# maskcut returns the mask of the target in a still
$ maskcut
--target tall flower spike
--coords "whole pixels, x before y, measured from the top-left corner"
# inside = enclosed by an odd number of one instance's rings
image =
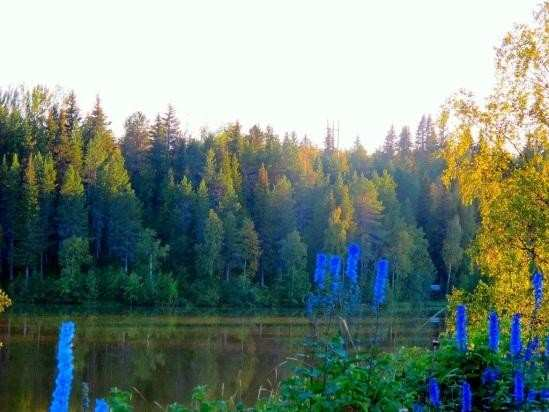
[[[464,382],[461,387],[461,411],[464,412],[472,412],[472,393],[470,384],[468,382]]]
[[[467,311],[465,305],[460,304],[456,308],[456,344],[459,351],[465,352],[467,349]]]
[[[534,338],[528,341],[525,352],[525,361],[530,361],[538,349],[539,345],[539,341],[538,337],[534,337]]]
[[[436,408],[439,408],[441,403],[440,400],[440,390],[438,382],[436,378],[435,377],[431,377],[428,382],[429,398],[429,400],[432,406]]]
[[[511,328],[510,345],[510,352],[513,357],[519,357],[522,349],[521,338],[521,314],[514,314],[512,318]]]
[[[389,263],[387,259],[382,259],[377,262],[376,267],[376,276],[374,286],[374,304],[376,308],[380,305],[384,303],[385,299],[385,292],[388,276],[388,271]]]
[[[341,260],[340,256],[336,255],[332,256],[330,261],[332,280],[332,295],[333,299],[337,299],[339,296],[341,288]]]
[[[543,299],[543,277],[541,273],[536,271],[533,275],[532,280],[534,297],[535,303],[535,307],[538,311],[541,307]]]
[[[521,371],[515,371],[514,375],[513,384],[513,398],[515,402],[516,405],[521,405],[524,401],[524,394],[525,390],[524,383],[524,377]]]
[[[348,250],[347,264],[346,271],[346,275],[351,284],[356,284],[358,280],[358,264],[360,256],[360,247],[356,244],[350,244]]]
[[[313,279],[316,287],[321,288],[325,287],[324,286],[325,271],[327,258],[325,254],[321,253],[318,253],[316,259],[316,264],[315,268],[314,277]]]
[[[75,326],[74,322],[70,321],[61,323],[57,353],[57,376],[55,382],[55,388],[53,394],[52,403],[50,407],[50,412],[68,412],[73,376],[73,351],[72,346],[75,333]]]
[[[102,399],[96,399],[95,406],[95,412],[109,412],[109,407],[106,401]]]
[[[489,349],[493,352],[498,352],[499,348],[499,342],[500,338],[499,329],[499,318],[496,312],[492,311],[489,316],[489,320],[488,331],[489,331],[488,338],[488,343]]]

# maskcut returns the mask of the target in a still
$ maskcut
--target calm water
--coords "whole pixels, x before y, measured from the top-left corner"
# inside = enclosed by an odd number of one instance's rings
[[[91,398],[104,397],[112,386],[128,389],[135,388],[144,399],[139,402],[138,410],[150,411],[154,401],[164,404],[173,401],[188,402],[192,387],[206,383],[217,396],[229,397],[234,394],[249,403],[256,399],[260,388],[271,388],[275,381],[289,372],[291,365],[283,363],[287,357],[302,351],[303,339],[311,333],[310,326],[301,314],[265,312],[252,314],[210,313],[193,314],[173,312],[95,310],[87,311],[79,308],[27,307],[13,310],[0,316],[0,340],[5,344],[0,353],[0,411],[46,411],[50,402],[55,372],[55,352],[60,321],[69,319],[76,321],[75,356],[75,375],[71,400],[73,411],[81,411],[83,381],[89,384]],[[429,346],[437,327],[426,321],[436,310],[425,310],[413,315],[402,313],[384,317],[379,333],[381,345],[389,350],[402,345]],[[372,334],[375,327],[375,319],[368,318],[361,320],[360,329],[364,335]]]

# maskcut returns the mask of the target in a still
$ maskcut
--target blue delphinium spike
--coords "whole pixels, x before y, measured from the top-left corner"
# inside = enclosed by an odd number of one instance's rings
[[[327,259],[326,255],[322,253],[318,253],[316,259],[316,263],[314,275],[313,279],[316,287],[319,288],[323,288],[324,286],[325,272]]]
[[[488,368],[485,368],[481,376],[481,381],[483,385],[489,385],[495,382],[499,379],[500,375],[499,370],[495,368],[491,367],[486,367]]]
[[[330,258],[330,265],[332,281],[332,298],[336,300],[339,296],[341,289],[342,282],[341,279],[341,260],[340,256],[335,255]]]
[[[534,337],[533,339],[529,340],[526,347],[525,354],[525,361],[530,361],[535,354],[539,346],[539,341],[538,337]]]
[[[545,402],[549,402],[549,388],[542,388],[539,393],[539,397],[540,401]]]
[[[95,412],[109,412],[109,407],[106,401],[102,399],[96,399],[95,404]]]
[[[528,391],[527,397],[527,401],[528,403],[536,401],[538,394],[539,393],[535,390],[532,389]]]
[[[414,403],[412,406],[412,412],[424,412],[424,405],[423,405],[419,403]]]
[[[67,412],[69,409],[69,403],[73,377],[73,352],[72,345],[75,332],[75,326],[74,322],[70,321],[61,323],[57,352],[57,376],[55,382],[55,388],[53,394],[52,402],[50,408],[50,412]]]
[[[510,350],[511,356],[515,357],[519,357],[522,349],[521,336],[521,314],[514,314],[512,318],[511,328],[510,345]]]
[[[464,412],[472,412],[472,393],[470,384],[468,382],[464,382],[461,387],[461,411]]]
[[[456,344],[459,351],[465,352],[467,349],[467,311],[465,305],[459,304],[456,308]]]
[[[351,284],[356,284],[358,280],[358,264],[360,256],[360,247],[356,244],[350,244],[348,250],[347,264],[346,271],[346,275]]]
[[[515,371],[513,381],[513,398],[515,402],[516,405],[521,405],[524,401],[524,394],[525,390],[524,383],[524,378],[523,373],[519,371]]]
[[[541,309],[542,302],[543,298],[543,277],[541,273],[536,271],[533,275],[532,280],[534,297],[535,303],[535,307],[537,310]]]
[[[489,316],[489,324],[488,329],[489,333],[488,338],[488,343],[489,349],[493,352],[498,352],[499,348],[499,318],[496,312],[492,311]]]
[[[374,286],[374,291],[373,296],[374,304],[376,308],[380,305],[384,303],[385,297],[385,292],[388,276],[388,269],[389,263],[387,259],[380,259],[376,265],[376,274]]]
[[[435,377],[431,377],[428,382],[429,398],[430,403],[433,407],[438,408],[440,407],[440,390],[438,382],[436,378]]]

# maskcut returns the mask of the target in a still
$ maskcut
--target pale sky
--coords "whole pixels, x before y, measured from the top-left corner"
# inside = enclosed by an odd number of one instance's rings
[[[466,88],[482,96],[488,93],[493,83],[494,48],[515,22],[530,22],[538,0],[329,1],[279,0],[210,0],[90,1],[0,0],[2,43],[0,63],[0,87],[41,84],[76,91],[83,113],[90,110],[98,93],[116,134],[122,134],[125,117],[140,109],[150,118],[173,103],[183,126],[196,136],[203,125],[213,130],[238,119],[246,130],[253,124],[272,125],[278,134],[293,130],[301,137],[306,134],[316,143],[322,143],[326,120],[340,121],[341,146],[349,147],[357,133],[369,151],[379,146],[392,122],[398,128],[407,123],[414,130],[422,113],[436,114],[445,99],[460,88]]]

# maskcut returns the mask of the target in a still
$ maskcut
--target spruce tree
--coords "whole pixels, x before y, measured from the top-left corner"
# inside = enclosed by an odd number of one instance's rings
[[[40,257],[39,263],[40,275],[43,276],[44,271],[44,267],[47,263],[48,250],[52,246],[55,232],[55,207],[56,185],[57,175],[53,158],[49,154],[45,156],[38,154],[36,158],[37,174],[37,178],[39,191],[38,195],[39,213],[37,225],[38,234],[37,251]]]
[[[88,221],[84,188],[81,178],[79,174],[72,165],[68,166],[59,195],[59,204],[57,210],[58,233],[60,242],[71,237],[87,238],[88,234]]]
[[[24,172],[21,199],[17,215],[19,228],[18,244],[17,249],[17,259],[20,264],[25,270],[25,285],[28,285],[31,270],[36,268],[38,261],[41,236],[38,224],[40,219],[39,206],[39,188],[37,180],[34,158],[31,156],[27,159],[27,163]]]

